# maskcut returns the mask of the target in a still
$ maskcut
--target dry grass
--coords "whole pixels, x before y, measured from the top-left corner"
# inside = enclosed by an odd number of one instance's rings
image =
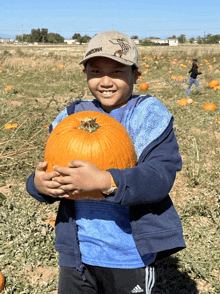
[[[25,184],[27,177],[35,168],[37,163],[43,159],[45,143],[48,137],[48,132],[46,128],[62,109],[76,99],[85,99],[90,93],[86,84],[86,79],[78,63],[82,56],[85,46],[0,46],[0,105],[0,206],[0,264],[0,271],[6,276],[6,289],[1,293],[32,293],[56,293],[58,280],[57,254],[54,248],[54,229],[45,219],[56,215],[57,205],[40,204],[26,193]],[[219,156],[220,127],[217,123],[220,107],[218,90],[214,91],[207,86],[209,80],[214,78],[220,81],[220,74],[214,71],[220,67],[220,54],[216,52],[217,46],[180,46],[176,47],[139,47],[142,78],[135,87],[134,93],[148,93],[158,98],[168,108],[175,118],[174,127],[183,160],[183,170],[178,173],[176,181],[170,195],[182,220],[187,249],[157,264],[157,286],[153,293],[208,294],[217,294],[220,290],[219,212],[220,201],[219,192],[219,173],[220,167]],[[184,92],[188,82],[186,75],[191,66],[192,58],[198,58],[201,64],[200,69],[206,72],[198,78],[202,91],[200,96],[192,86],[193,104],[182,107],[178,107],[178,101],[185,96]],[[217,111],[207,112],[201,108],[205,102],[215,102]],[[5,123],[18,123],[18,129],[4,130]],[[149,90],[140,92],[139,85],[143,81],[149,82]],[[172,75],[185,77],[182,81],[171,80]],[[13,89],[9,91],[5,90],[5,85],[14,85]],[[210,71],[206,60],[214,66]],[[59,69],[60,64],[66,65],[63,69]],[[147,73],[145,63],[149,64]],[[179,66],[184,63],[187,67]]]

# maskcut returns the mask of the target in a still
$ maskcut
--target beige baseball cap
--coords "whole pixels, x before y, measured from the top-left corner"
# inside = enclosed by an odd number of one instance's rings
[[[84,65],[90,59],[94,57],[106,57],[117,61],[122,64],[131,66],[134,65],[139,69],[138,58],[138,51],[136,46],[134,42],[126,35],[117,31],[107,31],[100,34],[95,35],[90,41],[86,50],[84,57],[80,63]]]

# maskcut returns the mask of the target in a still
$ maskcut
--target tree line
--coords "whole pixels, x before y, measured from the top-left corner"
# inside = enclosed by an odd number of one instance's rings
[[[48,29],[44,28],[40,29],[39,28],[37,29],[33,29],[31,30],[31,34],[16,35],[16,40],[19,42],[26,42],[31,43],[35,42],[50,43],[63,43],[64,41],[64,36],[63,38],[60,34],[54,33],[48,33]]]
[[[203,37],[199,36],[196,38],[193,37],[189,39],[189,41],[192,45],[196,40],[198,44],[219,44],[220,39],[220,35],[218,34],[216,35],[208,34]],[[186,35],[182,34],[178,37],[177,38],[179,43],[185,43],[187,42]],[[169,39],[176,39],[176,37],[174,34],[173,36],[168,38]]]
[[[189,39],[189,42],[192,44],[196,42],[198,43],[196,44],[219,44],[220,40],[220,34],[215,35],[209,34],[208,34],[203,37],[198,36],[197,38],[193,38],[193,37]],[[150,40],[152,39],[160,39],[162,38],[151,36],[150,37],[140,40],[140,44],[144,46],[156,46],[158,45]],[[182,34],[181,35],[177,37],[174,35],[166,39],[177,39],[178,41],[178,43],[182,44],[187,43],[188,39],[187,41],[186,35]],[[133,39],[138,39],[138,35],[137,37],[136,35],[131,37]]]
[[[64,43],[64,37],[57,33],[48,33],[48,29],[46,28],[38,29],[40,28],[36,29],[32,29],[30,34],[16,35],[16,40],[19,42],[23,42],[32,43],[36,42],[41,43]],[[87,35],[81,36],[81,34],[77,33],[75,33],[71,38],[77,40],[75,41],[81,44],[84,43],[86,43],[92,38]]]
[[[19,42],[24,42],[31,43],[35,42],[50,43],[64,43],[64,37],[57,33],[48,33],[48,29],[44,28],[40,29],[39,28],[37,29],[32,29],[30,34],[16,35],[16,40]],[[220,40],[220,34],[215,35],[209,34],[208,34],[203,37],[198,36],[197,38],[190,38],[189,41],[190,43],[194,43],[196,40],[198,44],[218,44]],[[91,37],[87,35],[81,36],[81,34],[79,33],[75,33],[72,37],[75,41],[81,44],[83,43],[87,43],[90,41]],[[161,39],[156,37],[151,36],[151,37],[140,40],[140,44],[146,46],[150,46],[150,45],[154,46],[158,45],[155,43],[150,41],[150,39]],[[182,34],[179,37],[173,36],[166,38],[169,39],[178,39],[178,42],[183,44],[187,42],[187,40],[186,35]],[[138,39],[138,35],[135,35],[130,38],[134,39]]]

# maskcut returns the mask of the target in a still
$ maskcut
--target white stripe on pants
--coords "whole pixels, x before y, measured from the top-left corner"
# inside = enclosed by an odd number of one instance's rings
[[[150,266],[147,266],[145,269],[146,276],[145,277],[146,281],[145,279],[146,289],[146,294],[151,294],[152,289],[155,283],[155,268]]]

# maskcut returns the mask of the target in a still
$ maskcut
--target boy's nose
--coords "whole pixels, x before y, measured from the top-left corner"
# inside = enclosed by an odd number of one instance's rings
[[[109,76],[105,75],[106,76],[103,76],[100,82],[100,85],[106,87],[111,87],[113,85],[112,80]]]

